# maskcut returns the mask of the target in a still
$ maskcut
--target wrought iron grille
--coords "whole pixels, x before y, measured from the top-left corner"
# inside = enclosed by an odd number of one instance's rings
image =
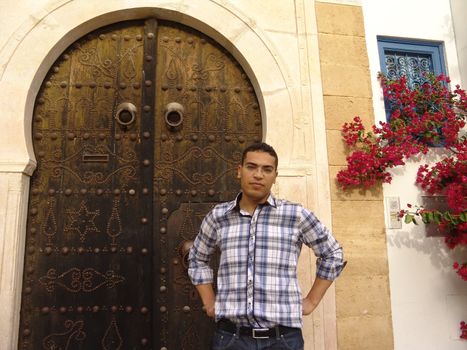
[[[388,79],[397,79],[402,76],[406,76],[408,86],[412,89],[423,84],[427,81],[426,73],[434,73],[432,57],[430,54],[425,54],[408,52],[398,51],[385,51],[385,65]]]

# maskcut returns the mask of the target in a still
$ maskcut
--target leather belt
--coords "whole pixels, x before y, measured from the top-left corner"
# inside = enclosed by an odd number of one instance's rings
[[[272,328],[256,328],[252,327],[242,326],[238,328],[236,324],[226,319],[220,319],[217,324],[218,329],[226,331],[233,334],[237,334],[237,328],[239,333],[241,335],[249,336],[256,339],[265,339],[289,333],[295,331],[299,331],[299,328],[295,328],[283,326],[278,325]]]

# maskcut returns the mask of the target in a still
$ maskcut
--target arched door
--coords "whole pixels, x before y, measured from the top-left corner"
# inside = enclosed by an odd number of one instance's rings
[[[232,56],[207,36],[179,24],[149,19],[115,24],[98,30],[77,41],[64,52],[49,71],[37,97],[33,119],[33,136],[38,165],[31,182],[21,314],[19,349],[194,349],[208,349],[213,323],[202,311],[202,305],[187,275],[186,255],[204,215],[217,202],[233,199],[238,190],[235,172],[243,149],[249,144],[261,139],[261,118],[257,100],[250,81]]]

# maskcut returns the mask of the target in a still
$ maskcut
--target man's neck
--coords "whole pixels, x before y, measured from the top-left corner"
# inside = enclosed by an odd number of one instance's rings
[[[266,203],[268,196],[264,199],[257,201],[251,200],[250,198],[246,198],[243,194],[242,197],[239,202],[240,209],[246,211],[252,215],[256,209],[258,205],[260,205]]]

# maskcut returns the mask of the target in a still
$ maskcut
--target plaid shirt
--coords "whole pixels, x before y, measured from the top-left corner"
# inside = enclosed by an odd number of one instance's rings
[[[271,327],[278,325],[302,328],[302,295],[296,275],[296,269],[302,243],[312,248],[317,258],[317,276],[323,279],[332,280],[338,277],[344,266],[342,248],[331,234],[310,211],[300,205],[277,199],[270,195],[266,204],[258,206],[252,215],[238,207],[240,195],[233,201],[219,204],[204,218],[198,235],[190,252],[188,273],[194,285],[213,283],[213,272],[208,263],[216,247],[220,248],[221,253],[217,281],[217,292],[215,306],[216,320],[226,318],[238,324],[256,327]]]

